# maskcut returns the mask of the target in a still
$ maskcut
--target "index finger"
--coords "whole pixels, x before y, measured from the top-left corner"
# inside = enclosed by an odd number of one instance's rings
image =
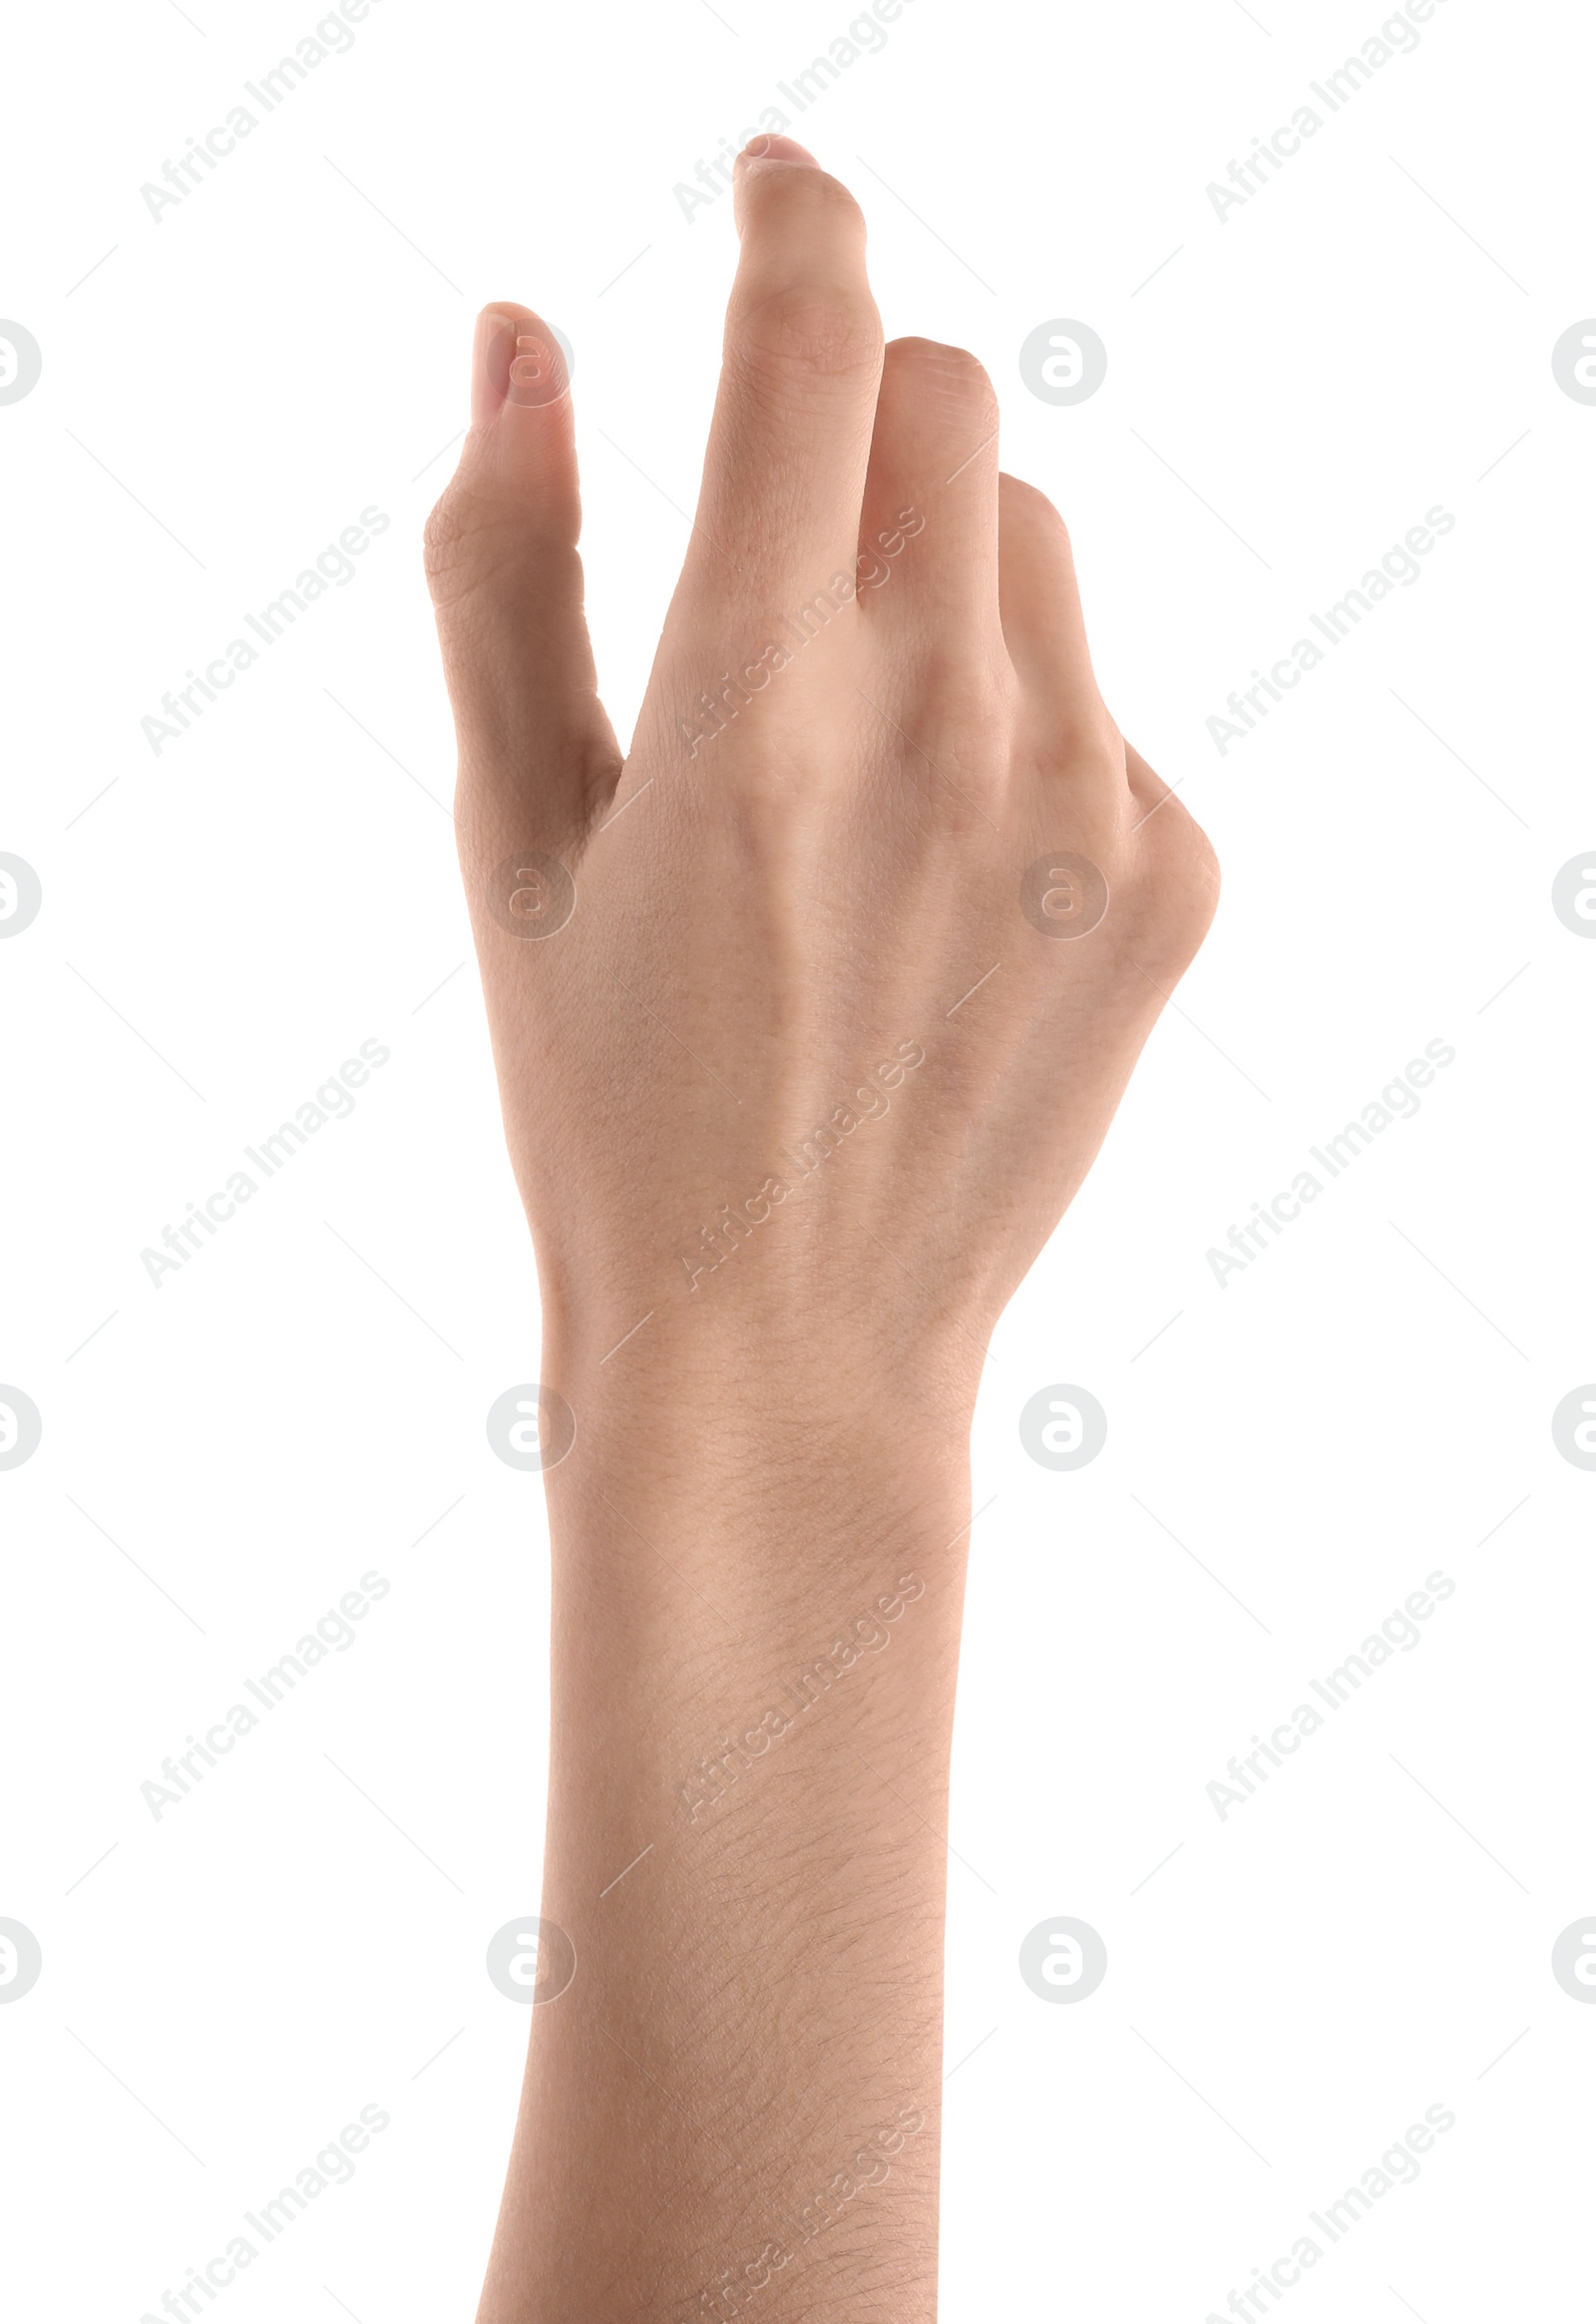
[[[735,198],[742,250],[726,316],[721,378],[708,444],[688,572],[717,594],[732,583],[741,602],[776,608],[825,584],[835,573],[852,575],[882,360],[882,328],[866,275],[864,218],[851,194],[790,139],[756,139],[736,164]]]

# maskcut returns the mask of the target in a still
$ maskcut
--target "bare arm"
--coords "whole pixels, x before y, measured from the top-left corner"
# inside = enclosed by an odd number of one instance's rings
[[[1116,731],[1092,680],[1066,532],[1042,496],[998,473],[993,389],[971,356],[917,339],[882,347],[855,202],[787,139],[737,166],[741,254],[696,525],[629,755],[599,709],[583,611],[572,403],[555,337],[528,309],[491,308],[478,326],[472,433],[429,532],[429,564],[461,746],[457,815],[511,1147],[539,1252],[554,1572],[554,1734],[544,1912],[575,1944],[575,1976],[535,2021],[523,2106],[480,2320],[717,2317],[930,2319],[935,2313],[945,1809],[969,1508],[968,1429],[988,1336],[1089,1167],[1145,1035],[1208,926],[1217,882],[1202,833]]]

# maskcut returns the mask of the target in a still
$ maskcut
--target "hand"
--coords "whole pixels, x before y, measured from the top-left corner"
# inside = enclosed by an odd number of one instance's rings
[[[854,199],[785,138],[736,170],[741,250],[697,518],[628,756],[599,708],[583,607],[573,410],[557,339],[526,308],[491,308],[478,324],[471,436],[428,531],[429,565],[460,740],[459,833],[513,1157],[537,1243],[556,1380],[578,1410],[604,1396],[599,1360],[650,1310],[610,1380],[713,1359],[732,1394],[753,1344],[800,1365],[820,1312],[832,1384],[968,1406],[986,1338],[1087,1171],[1147,1031],[1208,927],[1217,877],[1203,834],[1117,731],[1095,688],[1065,527],[1042,495],[998,471],[995,393],[968,353],[917,339],[882,345]]]
[[[1119,736],[1092,679],[1066,531],[1042,496],[998,472],[994,391],[969,354],[915,339],[883,349],[854,200],[787,139],[737,164],[740,257],[696,522],[628,756],[600,711],[584,615],[572,405],[555,335],[526,308],[491,307],[477,325],[471,434],[428,530],[428,562],[461,748],[456,812],[512,1155],[537,1243],[546,1333],[542,1374],[576,1414],[576,1442],[551,1470],[553,1742],[543,1912],[572,1938],[578,1972],[554,2008],[540,2010],[480,2324],[733,2315],[756,2292],[760,2324],[831,2324],[887,2301],[900,2324],[934,2315],[946,1792],[969,1510],[968,1422],[989,1333],[1089,1167],[1148,1028],[1207,929],[1216,886],[1212,853],[1183,808]]]

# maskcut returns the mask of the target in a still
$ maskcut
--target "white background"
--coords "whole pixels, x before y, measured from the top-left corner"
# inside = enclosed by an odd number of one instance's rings
[[[1438,2103],[1457,2125],[1281,2305],[1293,2317],[1463,2323],[1560,2312],[1587,2277],[1592,2010],[1552,1981],[1552,1940],[1596,1901],[1588,1786],[1593,1475],[1555,1451],[1551,1408],[1590,1377],[1590,944],[1553,917],[1552,876],[1590,841],[1592,409],[1558,391],[1549,351],[1595,304],[1588,181],[1593,25],[1571,6],[1457,0],[1223,222],[1204,191],[1380,26],[1379,0],[1169,0],[1094,9],[910,0],[890,34],[791,126],[865,200],[886,327],[971,345],[1003,398],[1004,460],[1067,514],[1109,704],[1215,838],[1226,894],[1212,937],[1151,1043],[1093,1175],[1000,1329],[982,1400],[951,1862],[945,2313],[1199,2321]],[[10,1183],[0,1372],[41,1407],[42,1446],[1,1480],[7,1832],[0,1909],[39,1936],[45,1973],[1,2018],[10,2311],[135,2324],[359,2113],[381,2105],[389,2130],[215,2304],[229,2320],[468,2318],[496,2208],[528,2022],[483,1973],[487,1938],[538,1896],[548,1551],[539,1484],[492,1457],[485,1407],[538,1368],[534,1271],[506,1160],[447,813],[453,752],[418,545],[463,420],[471,314],[495,294],[536,303],[574,344],[592,609],[607,701],[628,732],[692,506],[734,243],[726,198],[684,216],[674,193],[849,24],[849,10],[680,0],[555,10],[377,0],[356,35],[158,222],[139,193],[315,24],[314,5],[104,0],[17,24],[2,178],[13,233],[0,304],[44,349],[41,384],[0,416],[10,542],[0,573],[12,668],[0,841],[42,877],[40,918],[1,950]],[[139,1256],[369,1037],[392,1049],[358,1101],[158,1291]],[[1222,1823],[1204,1789],[1436,1568],[1456,1593],[1297,1757]],[[370,1569],[391,1591],[284,1707],[157,1822],[139,1789]],[[1456,527],[1267,722],[1221,757],[1204,725],[1437,503]],[[1456,1062],[1263,1257],[1220,1287],[1204,1257],[1434,1038]],[[329,594],[158,758],[139,724],[370,505],[391,524]],[[1045,2007],[1016,1973],[1020,1938],[1064,1912],[1102,1931],[1109,1976],[1080,2006]],[[1110,1418],[1101,1457],[1064,1476],[1026,1458],[1017,1409],[1051,1381],[1090,1386]],[[1101,392],[1064,410],[1027,393],[1015,357],[1038,322],[1082,317],[1110,350]]]

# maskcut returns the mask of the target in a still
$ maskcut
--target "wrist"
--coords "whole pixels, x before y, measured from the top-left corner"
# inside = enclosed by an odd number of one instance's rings
[[[650,1499],[692,1496],[700,1519],[713,1507],[710,1484],[761,1477],[802,1504],[843,1468],[852,1468],[871,1497],[935,1498],[966,1490],[970,1430],[985,1346],[977,1334],[949,1324],[939,1338],[895,1326],[890,1317],[851,1318],[814,1286],[775,1303],[743,1299],[714,1310],[632,1306],[611,1297],[545,1309],[541,1377],[571,1406],[578,1461],[562,1460],[559,1488],[579,1474],[617,1482]]]
[[[830,1653],[841,1639],[903,1616],[880,1600],[926,1601],[932,1620],[915,1621],[915,1659],[935,1655],[952,1671],[957,1655],[970,1519],[968,1424],[962,1413],[943,1431],[927,1426],[923,1405],[846,1395],[846,1384],[749,1364],[737,1375],[715,1372],[608,1384],[584,1396],[570,1451],[546,1476],[555,1594],[554,1663],[587,1669],[587,1641],[601,1634],[604,1649],[591,1661],[595,1691],[625,1694],[650,1729],[673,1738],[685,1706],[699,1727],[705,1702],[733,1721],[750,1686]],[[615,1609],[625,1608],[624,1635],[615,1633]]]

